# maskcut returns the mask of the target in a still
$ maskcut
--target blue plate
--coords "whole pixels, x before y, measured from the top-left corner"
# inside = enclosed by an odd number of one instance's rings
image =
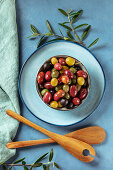
[[[61,126],[66,126],[78,123],[88,117],[96,108],[99,104],[103,95],[103,94],[105,87],[105,79],[104,74],[100,65],[94,56],[90,51],[78,44],[66,41],[55,41],[57,42],[48,43],[38,48],[28,59],[23,66],[20,73],[19,80],[19,91],[21,98],[23,102],[30,111],[38,118],[48,123]],[[37,73],[40,67],[46,60],[55,55],[68,55],[74,57],[79,60],[81,61],[88,71],[90,76],[91,82],[91,88],[88,96],[84,103],[77,108],[73,110],[69,111],[63,111],[55,110],[49,107],[45,104],[43,102],[39,96],[36,90],[35,82]]]

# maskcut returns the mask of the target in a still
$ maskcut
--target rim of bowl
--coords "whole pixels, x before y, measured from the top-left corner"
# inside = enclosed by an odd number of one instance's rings
[[[87,98],[89,94],[91,85],[91,80],[88,72],[84,65],[81,63],[82,62],[73,57],[68,55],[58,55],[51,57],[44,62],[40,67],[38,70],[37,75],[42,71],[43,71],[43,65],[46,63],[51,61],[51,58],[55,57],[56,58],[65,58],[69,57],[74,58],[76,62],[75,61],[75,65],[77,61],[78,64],[79,62],[78,66],[80,66],[84,72],[85,71],[87,73],[88,77],[87,76],[88,81],[88,85],[86,86],[87,90],[87,95],[86,96],[81,102],[78,106],[74,106],[73,108],[69,109],[65,107],[61,108],[53,108],[49,105],[51,104],[45,103],[44,103],[43,98],[40,91],[39,84],[38,84],[36,79],[35,83],[36,89],[38,93],[38,94],[43,102],[43,103],[47,105],[49,107],[55,110],[63,111],[67,111],[72,110],[77,108],[83,104]],[[37,76],[36,77],[37,79]]]
[[[21,100],[31,114],[33,115],[38,119],[42,121],[51,125],[60,126],[62,127],[75,125],[78,124],[86,119],[92,115],[92,114],[98,107],[101,102],[102,99],[104,95],[106,84],[106,79],[105,74],[103,68],[98,60],[95,56],[89,49],[78,43],[73,42],[69,41],[61,40],[57,40],[53,42],[49,42],[42,45],[35,50],[27,59],[22,66],[20,70],[18,82],[19,95],[20,95]],[[57,42],[66,42],[78,45],[79,46],[80,46],[88,51],[95,59],[98,63],[103,73],[104,79],[104,87],[102,95],[98,104],[91,113],[84,118],[74,123],[69,124],[65,125],[61,125],[53,123],[51,123],[47,121],[40,118],[33,113],[26,104],[23,98],[21,93],[21,89],[20,85],[21,75],[25,65],[30,58],[31,58],[34,53],[35,53],[43,47],[50,44],[55,43]]]

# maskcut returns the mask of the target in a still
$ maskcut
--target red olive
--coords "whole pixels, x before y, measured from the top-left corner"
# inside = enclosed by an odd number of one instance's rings
[[[84,99],[87,95],[87,89],[86,88],[82,88],[80,91],[79,97],[80,99]]]
[[[43,100],[45,103],[49,103],[51,100],[52,96],[50,92],[46,92],[44,96],[43,95]]]
[[[64,74],[70,78],[71,79],[75,78],[74,77],[74,75],[72,71],[68,69],[67,68],[64,72]]]
[[[44,72],[40,72],[37,77],[37,80],[39,84],[42,84],[44,81]]]
[[[72,99],[73,104],[75,105],[79,105],[80,103],[80,99],[77,97],[76,97]]]
[[[51,84],[51,82],[46,82],[44,85],[45,88],[48,89],[52,89],[53,87]]]
[[[60,58],[59,61],[60,64],[64,66],[65,64],[66,66],[66,63],[65,58]]]
[[[57,70],[61,70],[62,68],[61,64],[60,63],[56,63],[54,66],[55,69]]]
[[[76,86],[74,85],[70,86],[70,88],[69,93],[70,91],[70,96],[75,97],[76,96],[78,91]]]
[[[54,101],[58,101],[60,98],[57,93],[58,92],[55,93],[53,99],[54,97]]]
[[[61,75],[58,79],[58,84],[62,84],[62,77]]]
[[[77,76],[79,77],[83,77],[85,80],[87,77],[87,73],[82,70],[78,70],[80,71],[77,71]]]
[[[64,97],[65,95],[65,91],[61,89],[61,91],[60,89],[57,93],[59,97]]]
[[[66,96],[65,95],[65,91],[64,90],[61,90],[57,91],[54,95],[54,100],[57,101],[62,97]]]
[[[62,75],[62,81],[64,84],[68,84],[69,83],[69,79],[68,76],[64,75],[63,77]]]
[[[52,80],[51,79],[51,71],[47,71],[45,74],[45,79],[48,81]]]

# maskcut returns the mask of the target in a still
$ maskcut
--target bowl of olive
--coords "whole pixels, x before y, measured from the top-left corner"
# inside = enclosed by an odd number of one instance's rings
[[[58,55],[52,57],[44,62],[42,66],[40,68],[37,73],[36,80],[36,88],[39,95],[43,102],[50,107],[57,110],[65,111],[74,109],[80,106],[86,99],[89,93],[90,89],[90,78],[87,70],[83,64],[78,60],[70,56],[64,55]]]

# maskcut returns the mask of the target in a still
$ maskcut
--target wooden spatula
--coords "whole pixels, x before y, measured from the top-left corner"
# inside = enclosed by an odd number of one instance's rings
[[[84,162],[90,162],[94,160],[95,152],[94,148],[88,144],[82,141],[65,136],[54,133],[43,128],[37,125],[23,117],[14,112],[10,110],[7,110],[6,113],[10,116],[19,121],[37,130],[43,133],[51,138],[55,141],[71,154],[78,159]],[[86,156],[84,155],[84,151],[88,151],[90,153]]]
[[[102,142],[105,140],[105,133],[104,129],[98,126],[91,126],[93,127],[89,127],[74,131],[65,135],[66,136],[74,138],[80,140],[89,144],[93,144],[92,145],[101,143]],[[7,148],[11,149],[16,148],[24,147],[28,146],[37,145],[50,143],[54,143],[56,142],[52,139],[50,138],[48,139],[35,140],[25,141],[11,142],[7,144]]]

